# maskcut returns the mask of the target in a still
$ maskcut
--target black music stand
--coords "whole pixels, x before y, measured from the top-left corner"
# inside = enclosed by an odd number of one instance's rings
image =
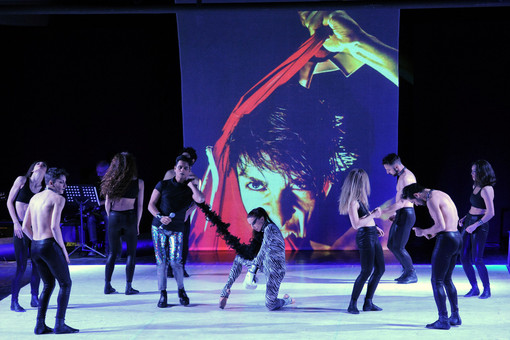
[[[107,257],[105,255],[94,249],[86,245],[85,242],[83,222],[83,210],[85,205],[90,206],[99,206],[99,198],[97,192],[96,187],[92,185],[69,185],[65,190],[65,195],[68,202],[78,204],[79,208],[80,215],[79,238],[80,239],[79,243],[73,251],[68,255],[72,254],[79,249],[82,251],[87,250],[91,251],[103,257]]]

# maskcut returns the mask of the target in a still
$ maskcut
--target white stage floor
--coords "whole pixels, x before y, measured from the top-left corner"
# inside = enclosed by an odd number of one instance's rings
[[[437,312],[431,290],[429,265],[416,265],[420,282],[401,286],[392,280],[400,274],[400,266],[388,265],[373,302],[383,308],[381,312],[361,312],[365,289],[358,303],[359,316],[346,313],[354,280],[361,269],[356,265],[304,264],[288,265],[287,274],[280,290],[281,295],[288,293],[297,300],[296,304],[271,312],[264,307],[265,286],[261,285],[254,291],[242,289],[244,272],[234,286],[226,308],[222,310],[218,308],[219,294],[231,266],[227,264],[188,264],[187,269],[191,276],[184,281],[191,303],[186,308],[180,305],[177,297],[175,280],[169,278],[169,308],[161,309],[156,306],[159,298],[155,265],[137,265],[133,287],[140,290],[141,294],[129,296],[119,294],[103,295],[104,265],[74,265],[70,266],[73,283],[66,321],[70,326],[80,329],[80,333],[65,335],[44,335],[43,339],[71,337],[75,339],[265,339],[393,339],[510,339],[510,277],[505,265],[488,265],[493,297],[486,300],[462,297],[470,288],[461,266],[454,270],[454,281],[458,290],[460,313],[463,324],[447,331],[426,329],[424,325],[437,320]],[[10,296],[0,301],[0,339],[22,339],[39,337],[32,334],[38,309],[29,307],[30,289],[27,284],[20,293],[20,304],[28,310],[24,313],[10,312]],[[118,291],[124,291],[124,265],[117,265],[112,284]],[[48,326],[53,327],[58,289],[58,284],[52,296],[47,317]]]

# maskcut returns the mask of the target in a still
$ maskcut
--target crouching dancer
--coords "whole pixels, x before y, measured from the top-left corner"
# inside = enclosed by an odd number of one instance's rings
[[[75,333],[80,330],[67,326],[64,322],[72,284],[68,264],[70,260],[61,234],[60,225],[61,214],[66,201],[62,195],[66,186],[66,171],[62,169],[50,168],[45,175],[46,190],[35,195],[30,201],[23,224],[23,232],[32,240],[31,251],[33,260],[36,264],[44,285],[40,298],[36,325],[34,330],[34,334],[44,334],[53,332],[57,334],[70,333]],[[57,303],[57,309],[55,327],[53,330],[44,323],[49,301],[55,285],[55,278],[58,282],[60,287]]]
[[[427,328],[436,329],[449,329],[451,325],[456,326],[461,325],[461,319],[459,315],[457,292],[456,288],[452,280],[452,275],[457,259],[460,254],[462,247],[462,239],[460,234],[457,229],[459,219],[457,209],[451,198],[444,192],[437,190],[427,189],[416,183],[405,186],[402,192],[402,199],[407,200],[417,205],[422,205],[427,207],[434,222],[433,226],[427,229],[413,228],[417,236],[423,236],[429,239],[436,237],[436,241],[432,256],[431,263],[432,271],[431,282],[435,301],[438,309],[439,319],[433,323],[425,325]],[[451,307],[451,317],[448,318],[446,303],[446,296],[448,297]]]

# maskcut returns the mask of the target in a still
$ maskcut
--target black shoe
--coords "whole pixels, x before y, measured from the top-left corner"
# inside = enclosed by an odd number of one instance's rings
[[[55,334],[61,334],[76,333],[80,331],[67,325],[64,323],[64,319],[56,319],[55,327],[53,331],[54,331]]]
[[[190,276],[184,268],[183,269],[183,276],[187,278],[190,277]]]
[[[413,268],[412,270],[406,273],[405,274],[399,281],[396,282],[399,284],[407,284],[419,282],[417,277],[416,272]]]
[[[402,271],[401,275],[397,278],[394,279],[394,281],[398,281],[402,279],[404,277],[405,273],[405,271]]]
[[[433,329],[442,329],[447,330],[451,327],[449,322],[448,319],[445,319],[441,318],[431,324],[428,324],[427,323],[426,328]]]
[[[490,288],[484,288],[483,292],[482,293],[479,297],[479,299],[486,299],[490,297],[491,297],[491,293]]]
[[[162,308],[166,308],[168,306],[167,301],[167,292],[166,290],[162,290],[161,293],[161,295],[157,305],[157,307]]]
[[[189,298],[186,293],[183,287],[182,289],[178,289],[178,295],[181,306],[182,305],[186,306],[190,304]]]
[[[11,301],[11,305],[10,307],[11,311],[20,312],[26,312],[26,310],[22,307],[19,304],[17,300],[13,300]]]
[[[449,318],[448,320],[451,326],[460,326],[462,323],[462,321],[460,317],[458,312],[453,312]]]
[[[126,282],[125,296],[126,295],[132,295],[137,294],[140,292],[132,287],[131,282]]]
[[[358,314],[360,313],[358,309],[357,310],[356,302],[355,302],[351,300],[351,301],[347,310],[348,313],[353,314]]]
[[[374,304],[373,304],[371,300],[365,300],[365,302],[363,306],[363,311],[382,311],[382,308],[379,307]]]
[[[46,334],[53,333],[54,331],[54,330],[46,325],[43,319],[37,319],[36,325],[34,329],[34,334]]]
[[[478,288],[479,287],[473,287],[468,293],[463,296],[466,297],[470,297],[477,296],[481,293],[480,292]]]
[[[38,297],[37,295],[32,295],[31,302],[31,307],[37,307],[39,306],[39,302]]]
[[[116,292],[116,290],[112,287],[110,283],[108,282],[109,283],[105,283],[104,292],[104,294],[111,294]]]

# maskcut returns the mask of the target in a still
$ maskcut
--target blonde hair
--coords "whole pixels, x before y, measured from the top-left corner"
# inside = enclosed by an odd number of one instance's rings
[[[341,192],[339,200],[339,213],[343,215],[347,215],[349,211],[349,207],[352,202],[358,200],[362,202],[368,208],[368,197],[371,191],[370,186],[368,175],[365,170],[361,169],[352,169],[347,176],[343,183]]]

